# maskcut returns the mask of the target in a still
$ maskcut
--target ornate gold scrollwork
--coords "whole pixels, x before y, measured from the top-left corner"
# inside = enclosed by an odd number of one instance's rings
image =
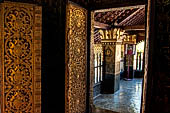
[[[4,57],[12,61],[4,65],[5,72],[4,75],[5,84],[8,86],[4,91],[6,99],[5,100],[5,112],[23,112],[27,111],[28,112],[32,112],[32,108],[33,104],[32,99],[33,90],[32,83],[33,85],[32,70],[33,72],[32,65],[33,57],[31,53],[33,34],[33,15],[28,11],[30,10],[23,7],[10,7],[6,6],[5,8],[4,19],[5,19],[4,26],[5,31],[4,32],[4,44],[5,42],[4,49]]]
[[[2,43],[2,47],[1,50],[5,52],[1,54],[2,56],[1,58],[3,63],[2,68],[3,72],[2,73],[3,75],[2,80],[3,78],[2,87],[2,93],[3,99],[1,100],[2,104],[2,112],[5,113],[32,113],[37,112],[35,113],[40,113],[40,108],[41,108],[40,104],[41,102],[40,98],[41,94],[40,91],[41,91],[40,87],[35,85],[40,84],[41,73],[40,75],[40,70],[41,63],[36,60],[37,58],[40,59],[40,50],[42,48],[37,48],[37,45],[41,45],[41,33],[39,33],[33,34],[36,32],[35,28],[42,28],[35,25],[37,23],[41,24],[41,20],[37,21],[35,15],[37,15],[34,10],[38,9],[36,5],[17,3],[8,2],[6,3],[2,3],[2,7],[3,11],[1,11],[2,15],[1,20],[3,24],[0,29],[3,29],[1,38],[0,42]],[[39,40],[35,40],[35,35],[39,36]],[[41,13],[41,9],[40,7],[39,10]],[[41,29],[37,32],[41,32]],[[39,54],[39,56],[36,56],[36,54]],[[38,15],[41,16],[40,12]]]
[[[70,2],[67,6],[67,19],[66,26],[67,24],[67,29],[66,29],[68,34],[66,36],[67,43],[66,48],[66,70],[69,70],[67,71],[66,72],[66,98],[67,96],[66,103],[66,113],[84,113],[86,108],[86,46],[87,36],[86,38],[87,32],[87,25],[86,27],[87,21],[87,11],[84,9],[71,3]]]

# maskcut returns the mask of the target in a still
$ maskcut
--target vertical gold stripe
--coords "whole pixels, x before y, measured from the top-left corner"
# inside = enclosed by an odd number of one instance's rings
[[[66,97],[65,99],[66,103],[65,112],[68,113],[84,113],[86,110],[86,81],[87,73],[86,75],[87,55],[87,11],[81,7],[77,5],[72,3],[68,3],[67,6],[67,11],[66,34],[66,87],[65,85],[66,91],[65,89]]]

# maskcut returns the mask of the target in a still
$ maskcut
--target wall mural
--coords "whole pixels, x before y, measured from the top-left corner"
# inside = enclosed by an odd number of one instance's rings
[[[84,9],[74,4],[70,3],[68,3],[67,6],[67,19],[66,26],[67,24],[66,30],[67,34],[66,35],[66,79],[66,93],[65,91],[66,97],[66,106],[65,104],[66,109],[65,113],[84,113],[86,109],[86,67],[87,63],[86,59],[87,45],[87,24],[87,11]]]
[[[105,66],[106,72],[106,74],[114,74],[115,72],[115,45],[104,45],[104,49],[105,53],[104,51],[104,57],[106,65],[105,64],[106,68]]]
[[[1,71],[0,69],[2,75],[1,80],[2,78],[1,85],[2,85],[1,92],[2,113],[40,113],[41,111],[41,8],[34,5],[29,4],[13,3],[8,2],[1,4],[0,20],[1,20],[0,24],[1,32],[2,36],[0,38],[0,42],[1,46],[0,49],[1,57],[0,55],[1,61]]]

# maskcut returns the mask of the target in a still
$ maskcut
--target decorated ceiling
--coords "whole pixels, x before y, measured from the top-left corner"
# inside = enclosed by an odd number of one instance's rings
[[[121,8],[116,8],[105,10],[99,10],[95,12],[94,16],[94,20],[97,22],[109,25],[118,26],[126,26],[143,25],[145,22],[145,9],[144,5],[142,5],[140,6],[125,7]]]
[[[94,34],[94,41],[95,43],[99,43],[101,42],[101,38],[102,36],[100,32],[99,34],[99,30],[104,30],[105,35],[109,35],[110,32],[112,35],[112,29],[116,29],[119,28],[123,31],[120,31],[124,34],[121,36],[126,35],[136,35],[137,37],[136,41],[138,42],[142,40],[144,40],[145,34],[145,5],[140,5],[138,6],[131,6],[118,8],[106,9],[100,10],[96,10],[94,13],[94,31],[95,29]],[[111,34],[110,36],[112,36]]]

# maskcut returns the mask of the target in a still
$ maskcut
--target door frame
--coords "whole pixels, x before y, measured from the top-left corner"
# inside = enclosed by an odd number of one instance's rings
[[[145,56],[144,65],[144,72],[143,83],[142,90],[141,107],[141,113],[145,113],[146,103],[146,95],[148,99],[150,97],[147,93],[148,82],[152,82],[149,80],[148,81],[148,76],[152,70],[147,70],[150,69],[150,65],[148,65],[153,63],[148,61],[151,57],[152,51],[150,50],[153,50],[152,47],[150,47],[153,41],[152,38],[153,38],[152,29],[153,29],[151,25],[150,24],[154,22],[153,19],[155,19],[150,17],[153,17],[154,13],[153,14],[154,9],[152,0],[147,0],[147,4],[142,4],[146,6],[146,10],[145,17],[146,22],[145,25],[146,30],[145,41],[145,53],[144,58]],[[95,109],[95,105],[93,103],[93,93],[94,75],[94,57],[93,52],[94,54],[94,46],[93,48],[94,41],[93,43],[94,37],[93,39],[94,30],[93,25],[94,27],[94,10],[99,10],[101,9],[95,9],[91,10],[90,11],[91,16],[90,22],[91,24],[90,29],[91,27],[90,34],[90,38],[91,36],[90,42],[88,46],[89,49],[90,47],[90,61],[86,61],[90,63],[90,72],[87,74],[90,75],[90,80],[89,78],[90,84],[89,84],[90,86],[89,93],[90,93],[89,97],[90,111],[93,111]],[[123,7],[121,4],[120,7]],[[108,7],[104,8],[107,9],[107,8]],[[138,5],[137,3],[136,5]],[[129,6],[131,6],[130,4]],[[110,8],[109,6],[108,8]],[[152,10],[152,14],[151,12]],[[88,30],[87,32],[89,32]],[[87,38],[89,38],[88,36]],[[88,21],[89,23],[89,20]]]

